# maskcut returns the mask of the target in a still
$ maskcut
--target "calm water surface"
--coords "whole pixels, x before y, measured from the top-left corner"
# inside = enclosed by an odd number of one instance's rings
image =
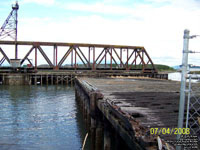
[[[0,150],[80,150],[82,143],[84,137],[86,133],[83,123],[82,117],[77,107],[74,94],[74,89],[64,86],[2,86],[1,84],[0,89]]]

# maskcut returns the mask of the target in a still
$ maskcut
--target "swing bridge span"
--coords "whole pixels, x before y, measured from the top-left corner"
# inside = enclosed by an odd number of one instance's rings
[[[2,54],[2,58],[0,60],[0,66],[6,61],[10,64],[11,60],[6,53],[11,53],[13,50],[5,51],[1,46],[8,45],[17,46],[20,51],[20,47],[27,46],[31,47],[26,49],[27,51],[23,58],[20,59],[20,67],[25,63],[26,59],[30,65],[36,70],[39,69],[38,62],[38,51],[46,62],[46,67],[42,67],[45,69],[49,69],[60,70],[64,69],[75,70],[117,70],[133,71],[134,70],[140,71],[144,73],[158,73],[154,65],[152,60],[147,52],[144,47],[134,46],[110,45],[94,44],[72,43],[67,43],[45,42],[34,42],[16,41],[18,42],[12,41],[0,41],[0,53]],[[58,56],[59,48],[64,47],[64,55],[59,58]],[[51,60],[48,54],[51,48],[53,52],[53,57]],[[29,55],[34,52],[34,57],[30,62]],[[15,53],[15,59],[18,59],[18,50]],[[68,64],[64,62],[67,60]],[[71,62],[69,65],[69,61]]]

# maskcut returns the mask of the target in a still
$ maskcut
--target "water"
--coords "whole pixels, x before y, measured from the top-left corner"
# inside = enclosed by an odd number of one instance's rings
[[[177,81],[181,81],[181,72],[172,72],[174,73],[169,73],[168,76],[169,81],[170,80]],[[190,75],[195,78],[199,78],[200,80],[200,75],[198,74],[188,74],[188,78]],[[199,82],[199,80],[195,79],[190,80],[193,82]],[[185,80],[188,82],[189,82],[189,80]]]
[[[74,89],[64,86],[0,86],[0,150],[65,150],[80,150],[82,143],[84,137],[86,133],[81,116],[76,103],[74,95]]]
[[[169,73],[168,76],[169,81],[170,80],[177,81],[181,81],[181,73],[179,72],[172,72],[174,73]]]

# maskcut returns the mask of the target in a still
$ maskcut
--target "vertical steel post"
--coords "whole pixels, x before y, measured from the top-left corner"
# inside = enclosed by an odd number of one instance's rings
[[[110,48],[110,57],[111,55],[110,60],[110,70],[112,70],[112,48]]]
[[[183,40],[184,38],[183,49],[182,66],[181,82],[180,95],[179,109],[178,122],[178,128],[183,128],[184,114],[185,99],[185,95],[186,79],[187,73],[188,59],[188,55],[189,49],[188,51],[189,43],[189,33],[190,31],[186,29],[185,31],[184,29],[184,35]],[[180,139],[181,135],[179,134],[177,134],[177,139]],[[182,148],[179,146],[177,146],[176,150],[180,150]]]
[[[120,65],[120,69],[122,66],[122,48],[120,48],[120,60],[121,58]]]
[[[105,48],[104,52],[105,50],[105,69],[107,66],[107,61],[106,63],[107,60],[106,55],[107,57],[107,52]]]
[[[93,70],[95,70],[95,47],[93,47]]]
[[[72,48],[71,55],[71,65],[73,68],[73,50]]]
[[[129,55],[129,49],[127,47],[127,66],[126,70],[128,70],[129,67],[128,66],[129,59],[128,61]]]
[[[77,63],[76,54],[77,56],[76,48],[74,48],[75,54],[75,67],[74,65],[76,71],[77,68]]]
[[[55,49],[56,47],[56,51],[55,56],[56,54],[55,59],[56,59],[55,62],[56,68],[58,65],[57,66],[58,54],[58,50],[56,45]]]
[[[53,64],[55,68],[55,46],[54,44],[53,55]]]
[[[134,50],[135,52],[135,69],[137,64],[136,59],[137,61],[136,56],[137,58],[136,54],[136,50]]]
[[[89,46],[88,53],[88,59],[90,65],[90,48]]]
[[[35,47],[35,70],[37,70],[37,47]]]
[[[142,49],[142,62],[145,62],[144,59],[144,49]],[[143,74],[145,69],[145,64],[143,63],[142,64],[142,68]]]

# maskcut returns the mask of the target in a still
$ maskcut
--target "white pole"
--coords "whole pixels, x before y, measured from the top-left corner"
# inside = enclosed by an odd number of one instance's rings
[[[184,29],[184,35],[183,40],[184,38],[183,49],[182,66],[181,82],[180,95],[179,109],[178,122],[178,128],[183,128],[184,113],[185,101],[185,93],[186,81],[187,71],[188,61],[188,57],[189,49],[188,51],[189,43],[189,37],[190,39],[189,33],[190,31],[186,29],[185,31]],[[177,140],[179,140],[181,136],[181,134],[177,134]],[[182,148],[179,146],[175,149],[179,150]]]
[[[186,122],[186,128],[188,128],[189,112],[190,102],[191,88],[191,76],[190,74],[189,81],[189,87],[188,96],[187,109]]]

